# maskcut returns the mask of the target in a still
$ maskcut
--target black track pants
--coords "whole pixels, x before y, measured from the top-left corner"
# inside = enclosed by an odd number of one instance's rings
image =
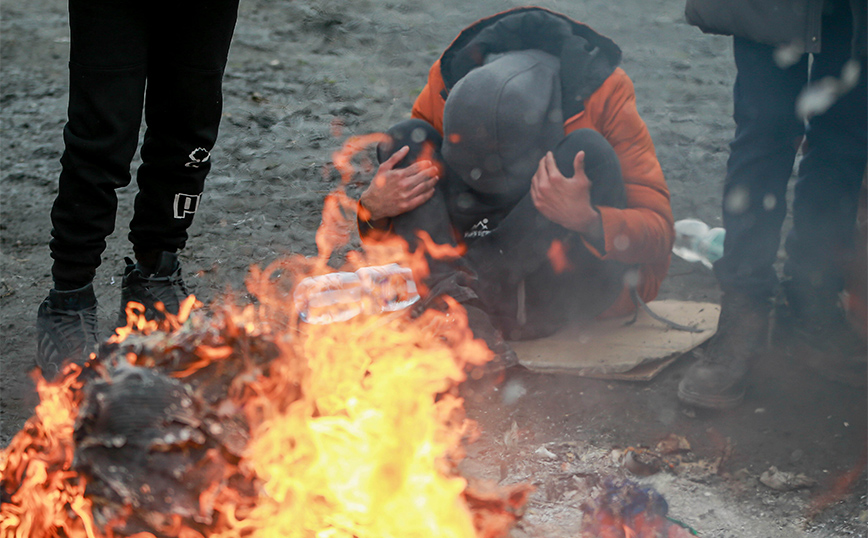
[[[131,183],[130,164],[137,146],[143,110],[147,127],[141,152],[143,163],[137,173],[138,192],[129,236],[137,256],[160,251],[175,251],[184,247],[210,165],[210,152],[216,141],[222,110],[222,77],[237,16],[238,0],[186,0],[182,2],[115,0],[69,0],[71,37],[68,121],[63,132],[65,145],[58,193],[51,214],[53,228],[50,246],[54,263],[52,272],[57,288],[81,287],[92,280],[108,238],[114,228],[117,206],[116,190]]]

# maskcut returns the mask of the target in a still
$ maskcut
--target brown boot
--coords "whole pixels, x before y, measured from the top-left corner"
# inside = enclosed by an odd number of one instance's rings
[[[727,292],[722,296],[721,311],[716,334],[711,338],[699,360],[692,365],[678,386],[678,398],[686,404],[711,409],[726,409],[736,407],[743,401],[750,367],[758,355],[766,348],[769,325],[770,301],[735,292]]]

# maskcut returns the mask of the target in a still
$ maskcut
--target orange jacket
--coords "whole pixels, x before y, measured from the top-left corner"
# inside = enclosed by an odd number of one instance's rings
[[[564,125],[565,135],[579,128],[590,128],[602,134],[613,147],[619,158],[627,195],[627,208],[597,207],[601,215],[605,239],[605,251],[601,252],[586,240],[587,247],[599,258],[639,266],[638,294],[646,302],[654,299],[668,270],[674,235],[673,220],[668,189],[649,133],[636,108],[633,83],[622,69],[614,66],[620,59],[620,51],[614,43],[585,25],[543,8],[518,8],[481,20],[464,30],[430,69],[427,83],[413,105],[412,116],[430,122],[442,135],[444,106],[448,91],[443,64],[455,58],[456,49],[466,46],[471,39],[509,15],[530,15],[535,18],[506,31],[524,32],[536,25],[541,27],[539,34],[549,42],[551,34],[563,30],[546,28],[552,21],[562,26],[564,20],[574,35],[579,35],[608,55],[613,69],[607,76],[596,69],[588,76],[580,76],[579,87],[596,74],[601,82],[593,88],[580,88],[573,101],[578,101],[580,110],[567,118]],[[629,290],[626,286],[619,298],[601,317],[620,315],[633,311],[636,306],[630,296]],[[447,69],[448,75],[455,78],[454,70]],[[586,98],[581,95],[582,91],[589,93]],[[562,70],[565,63],[562,56]]]

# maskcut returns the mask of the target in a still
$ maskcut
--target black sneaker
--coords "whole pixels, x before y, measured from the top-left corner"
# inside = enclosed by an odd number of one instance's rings
[[[720,316],[716,333],[710,340],[704,351],[700,352],[700,359],[692,365],[679,384],[677,395],[684,404],[711,409],[728,409],[738,406],[744,399],[750,367],[767,346],[771,302],[736,293],[725,293],[722,298]]]
[[[50,380],[56,378],[65,362],[70,361],[80,365],[85,363],[92,353],[97,353],[99,346],[97,304],[92,283],[78,290],[66,291],[50,290],[48,297],[41,303],[38,309],[36,326],[38,347],[36,361],[37,365],[42,371],[44,378]]]
[[[188,290],[181,276],[181,267],[176,253],[163,252],[159,255],[156,267],[151,273],[129,258],[124,258],[127,264],[124,273],[121,291],[121,309],[119,322],[121,326],[126,325],[126,307],[129,302],[141,303],[145,308],[145,315],[147,319],[159,319],[164,316],[155,306],[161,302],[166,312],[173,314],[178,314],[181,301],[190,295]]]

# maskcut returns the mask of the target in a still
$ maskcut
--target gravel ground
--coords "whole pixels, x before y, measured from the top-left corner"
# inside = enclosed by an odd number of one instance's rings
[[[693,461],[712,461],[726,450],[729,454],[717,473],[662,472],[641,480],[661,492],[670,504],[670,514],[710,538],[866,537],[866,392],[827,383],[775,351],[757,368],[745,405],[727,414],[693,413],[677,404],[674,390],[689,361],[679,361],[651,383],[631,384],[519,372],[495,393],[469,401],[469,413],[482,424],[483,438],[470,448],[464,472],[507,482],[530,481],[538,487],[514,536],[576,537],[581,509],[596,476],[631,476],[612,452],[628,446],[652,446],[671,433],[690,441]],[[206,304],[229,287],[240,288],[249,267],[289,254],[313,255],[323,198],[340,180],[326,165],[347,136],[380,131],[406,116],[432,62],[462,28],[478,19],[519,3],[490,0],[425,2],[417,1],[243,0],[225,80],[225,112],[212,170],[187,249],[181,255],[188,284]],[[6,445],[31,412],[34,400],[28,375],[34,364],[36,307],[50,288],[49,211],[56,191],[66,103],[66,64],[69,42],[65,3],[53,0],[5,1],[0,8],[0,190],[2,197],[0,228],[0,391],[0,443]],[[635,83],[639,109],[648,125],[671,190],[675,218],[696,217],[716,226],[720,223],[720,187],[732,132],[731,93],[734,72],[729,39],[704,35],[684,22],[680,0],[641,0],[566,2],[550,0],[539,2],[589,24],[615,40],[624,50],[623,66]],[[111,237],[95,282],[104,326],[116,315],[123,258],[132,252],[126,238],[135,187],[121,191],[116,232]],[[717,302],[719,295],[713,275],[702,266],[675,259],[661,293],[662,297]],[[768,488],[757,479],[772,466],[816,479],[818,487],[782,493]],[[807,516],[811,501],[854,467],[858,477],[850,490],[809,521]],[[332,130],[336,120],[344,126],[339,137]]]

